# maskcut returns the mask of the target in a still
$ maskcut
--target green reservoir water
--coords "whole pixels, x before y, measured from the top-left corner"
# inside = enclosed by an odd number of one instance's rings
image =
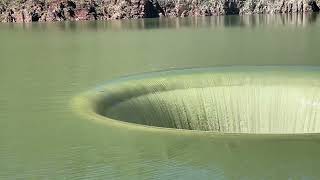
[[[262,16],[228,16],[201,18],[131,20],[100,22],[80,22],[24,24],[0,24],[0,179],[105,179],[109,180],[177,179],[320,179],[320,134],[308,134],[292,136],[288,135],[270,135],[226,134],[218,135],[212,132],[182,131],[157,131],[100,123],[78,113],[72,103],[73,98],[86,91],[101,85],[111,79],[134,74],[153,71],[200,67],[211,67],[237,65],[244,66],[267,65],[294,66],[301,65],[316,68],[320,65],[320,14],[304,15]]]

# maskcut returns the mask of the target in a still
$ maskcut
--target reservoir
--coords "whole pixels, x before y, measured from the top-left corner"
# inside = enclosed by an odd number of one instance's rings
[[[172,18],[79,22],[68,22],[17,24],[0,24],[0,179],[108,179],[112,180],[175,179],[296,179],[319,179],[320,153],[320,136],[318,131],[301,131],[302,135],[292,134],[293,130],[289,129],[287,134],[250,134],[250,130],[232,131],[226,130],[221,134],[211,131],[196,131],[192,128],[164,130],[160,128],[146,128],[142,126],[131,126],[95,121],[94,117],[81,114],[73,100],[83,93],[102,86],[111,80],[139,74],[197,68],[268,67],[302,68],[307,72],[317,73],[320,66],[320,14],[289,14],[287,15],[253,15],[186,18]],[[119,117],[124,110],[120,108],[106,113]],[[307,100],[301,102],[316,108],[319,102],[311,102]],[[270,132],[265,129],[260,132]],[[236,93],[238,89],[231,89]]]

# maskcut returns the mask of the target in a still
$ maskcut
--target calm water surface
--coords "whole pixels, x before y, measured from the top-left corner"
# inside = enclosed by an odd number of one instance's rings
[[[230,136],[226,140],[210,135],[166,134],[111,127],[90,121],[74,112],[70,103],[73,97],[82,92],[95,87],[113,78],[138,73],[174,68],[207,67],[233,65],[301,65],[320,66],[320,19],[317,14],[309,15],[263,16],[228,16],[207,18],[159,19],[125,21],[36,24],[0,24],[0,179],[157,179],[306,179],[319,179],[320,153],[320,139],[315,137],[314,141],[300,139],[292,140],[262,141],[254,139],[247,140]],[[255,154],[257,150],[265,156]]]

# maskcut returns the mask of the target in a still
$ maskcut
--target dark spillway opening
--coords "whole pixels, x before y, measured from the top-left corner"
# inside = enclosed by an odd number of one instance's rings
[[[320,112],[320,88],[319,77],[313,73],[272,71],[265,71],[239,72],[220,72],[216,73],[212,72],[171,75],[166,76],[162,75],[134,80],[126,80],[115,83],[107,88],[104,92],[103,98],[99,99],[96,110],[97,113],[111,119],[150,126],[180,129],[223,132],[228,133],[278,133],[282,134],[293,133],[314,133],[319,132],[320,128],[319,118]]]

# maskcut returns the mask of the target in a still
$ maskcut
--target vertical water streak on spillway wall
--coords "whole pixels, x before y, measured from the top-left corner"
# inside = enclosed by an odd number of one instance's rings
[[[61,21],[94,20],[125,19],[150,18],[162,16],[176,17],[195,16],[210,16],[236,14],[265,14],[288,13],[319,12],[320,0],[99,0],[91,1],[87,0],[83,1],[71,0],[36,0],[14,1],[5,0],[0,2],[0,22],[21,22],[44,21]]]
[[[248,86],[246,87],[229,87],[207,88],[180,90],[156,93],[129,99],[107,109],[105,115],[113,118],[130,122],[155,126],[182,129],[211,131],[239,133],[242,132],[249,133],[288,133],[315,132],[319,129],[318,124],[318,108],[313,106],[301,105],[298,98],[311,98],[304,94],[303,88],[293,87],[258,87]],[[307,93],[314,95],[314,92],[320,90],[320,88],[307,90]]]

